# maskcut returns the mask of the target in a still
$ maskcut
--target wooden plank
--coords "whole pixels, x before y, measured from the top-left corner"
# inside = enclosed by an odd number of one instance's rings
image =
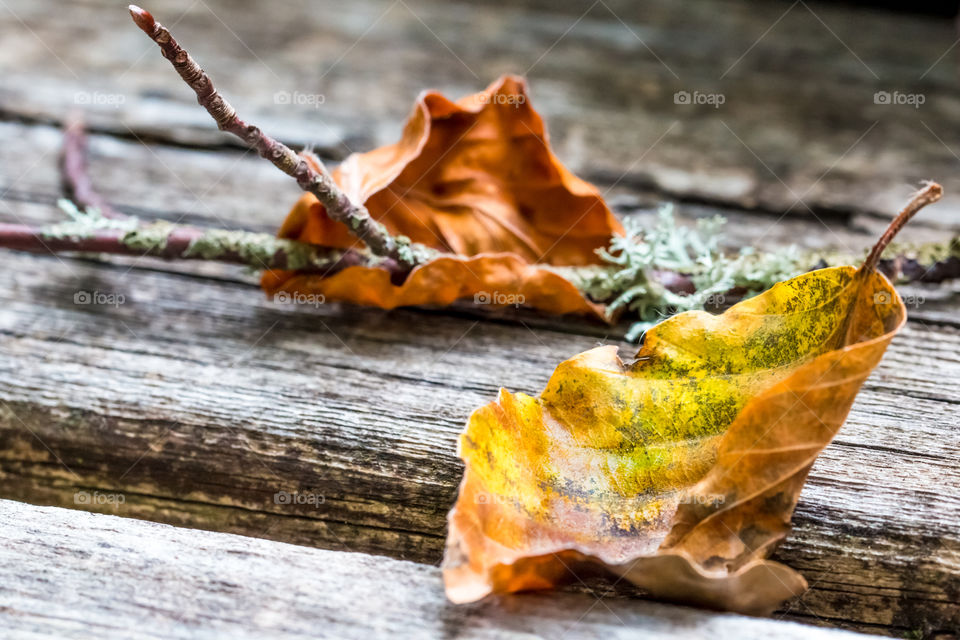
[[[308,368],[325,363],[325,381],[276,375],[290,365],[269,355],[270,383],[282,389],[294,381],[293,415],[267,422],[264,435],[255,420],[248,420],[237,435],[236,416],[267,416],[276,398],[259,399],[246,381],[263,378],[263,371],[237,370],[246,380],[223,378],[212,363],[239,359],[264,333],[284,335],[291,316],[243,286],[196,280],[197,267],[188,267],[190,277],[170,279],[137,270],[143,281],[131,282],[124,268],[104,271],[83,263],[11,255],[8,271],[24,275],[11,297],[37,306],[6,317],[11,356],[8,372],[21,392],[5,397],[16,414],[32,416],[24,424],[8,413],[9,456],[5,496],[75,506],[74,493],[84,487],[120,489],[128,496],[124,514],[340,548],[355,548],[437,562],[444,531],[443,516],[454,496],[460,465],[452,456],[453,440],[470,409],[491,398],[498,384],[536,393],[555,363],[611,333],[602,326],[525,316],[506,320],[508,326],[472,325],[479,318],[446,313],[428,316],[445,327],[435,338],[400,339],[421,327],[423,313],[325,309],[318,318],[302,308],[292,312],[295,349],[285,357]],[[224,152],[202,153],[95,136],[94,172],[110,198],[149,216],[189,217],[198,223],[231,225],[259,219],[264,229],[288,186],[254,159]],[[919,622],[950,620],[949,605],[918,592],[903,601],[901,587],[883,586],[900,580],[918,554],[874,570],[870,549],[883,520],[862,512],[852,561],[842,534],[849,502],[859,499],[855,473],[840,474],[841,499],[831,504],[833,486],[822,491],[826,506],[798,512],[800,546],[787,548],[787,560],[822,583],[793,608],[801,614],[855,619],[856,624],[919,629]],[[0,127],[7,149],[41,148],[49,160],[31,171],[28,183],[15,182],[3,209],[6,217],[42,221],[58,217],[51,207],[58,179],[52,161],[60,140],[57,130],[9,123]],[[764,226],[762,215],[729,211],[733,243],[744,244],[767,228],[770,246],[794,241],[806,227],[799,221]],[[341,491],[323,509],[289,515],[270,502],[276,490],[310,488],[311,484]],[[806,233],[813,245],[866,244],[872,231],[851,220],[826,233]],[[97,290],[124,294],[137,310],[78,308],[70,303],[76,290]],[[437,358],[455,357],[475,332],[492,332],[473,355],[421,380]],[[953,556],[937,560],[925,577],[936,593],[946,593],[955,575],[941,566]],[[924,304],[921,311],[936,320],[955,316],[956,298],[937,288],[939,312]],[[486,355],[502,348],[514,363],[534,360],[510,377]],[[189,369],[170,369],[169,361],[197,348],[196,340],[182,341],[199,330],[203,342]],[[931,388],[923,370],[918,379],[895,380],[889,392],[893,398],[914,388]],[[81,478],[58,468],[29,430],[38,432]],[[366,362],[366,353],[390,343],[402,356]],[[630,190],[620,190],[621,211],[650,203]],[[374,418],[374,406],[396,404],[397,377],[403,380],[399,410]],[[39,355],[47,366],[25,383],[18,373]],[[894,424],[884,435],[888,448],[897,448],[904,431]],[[918,529],[893,548],[899,553],[931,532]],[[879,436],[862,423],[853,451]],[[918,434],[950,441],[949,425]],[[462,372],[492,371],[480,388]],[[925,467],[915,481],[921,487],[942,470]],[[88,342],[77,349],[55,340],[69,334]],[[194,378],[213,375],[231,384],[196,383]],[[213,274],[243,281],[236,270],[213,270]],[[913,354],[900,358],[904,372],[916,367]],[[241,196],[244,186],[262,178],[264,186]],[[130,263],[136,267],[173,268],[163,262]],[[937,230],[921,225],[924,240],[939,236]],[[357,357],[358,326],[368,329]],[[691,215],[712,215],[717,209],[699,206]],[[225,165],[237,174],[221,187]],[[4,171],[11,176],[17,167],[8,154]],[[21,459],[41,456],[42,464],[25,466]],[[198,297],[183,299],[185,287],[199,290]],[[202,205],[191,193],[216,184],[205,191]],[[380,443],[398,422],[407,426]],[[849,614],[851,591],[860,610]],[[315,408],[313,394],[323,394],[323,406]],[[350,468],[374,462],[379,470]],[[78,393],[95,401],[77,404]],[[50,392],[67,380],[67,391]],[[190,412],[186,427],[178,412]],[[389,373],[370,379],[377,368]],[[156,321],[143,324],[141,313]],[[957,348],[948,340],[942,351]],[[74,369],[64,377],[65,362]]]
[[[523,315],[490,318],[473,310],[383,312],[346,308],[288,309],[264,302],[239,270],[116,260],[114,265],[2,254],[10,285],[0,296],[0,496],[77,507],[78,492],[122,492],[124,505],[96,507],[129,516],[436,563],[460,471],[452,445],[469,411],[492,398],[499,385],[536,394],[557,362],[618,333],[602,326]],[[318,143],[330,156],[392,140],[417,90],[430,84],[458,94],[477,89],[500,72],[527,66],[556,43],[531,74],[537,104],[546,114],[560,154],[575,169],[608,185],[620,213],[650,206],[658,193],[706,203],[682,208],[684,219],[722,212],[731,219],[731,245],[831,247],[854,251],[868,244],[917,178],[935,177],[954,193],[954,156],[936,137],[950,117],[949,57],[918,82],[917,75],[955,40],[946,23],[833,8],[725,3],[724,10],[654,1],[640,10],[609,3],[626,27],[598,5],[557,42],[585,8],[502,7],[488,17],[467,3],[412,2],[389,9],[370,3],[291,5],[270,22],[255,7],[239,13],[227,3],[164,2],[149,7],[159,13],[187,11],[176,30],[243,110],[289,140]],[[923,288],[926,299],[863,392],[842,434],[818,462],[798,508],[796,531],[777,556],[809,577],[812,590],[784,612],[794,618],[898,634],[957,632],[960,589],[957,402],[957,288]],[[123,105],[91,104],[93,125],[110,134],[93,139],[93,173],[103,192],[130,212],[199,223],[272,230],[298,192],[268,166],[225,145],[172,73],[117,7],[100,0],[75,6],[9,0],[0,22],[12,45],[0,51],[0,116],[14,119],[0,124],[0,219],[55,220],[57,130],[22,122],[57,120],[82,97],[124,96]],[[910,226],[914,240],[941,240],[960,223],[956,200],[947,200]],[[715,90],[727,92],[729,109],[678,109],[670,100],[674,90]],[[898,88],[925,93],[928,108],[912,111],[871,104],[873,90]],[[322,109],[274,104],[272,92],[314,87],[328,98]],[[793,36],[762,38],[722,84],[713,72],[733,62],[785,11],[775,28]],[[319,508],[274,503],[279,490],[310,491],[325,496]],[[80,290],[125,295],[119,307],[72,304]],[[813,224],[801,204],[774,225],[764,210],[783,212],[793,203],[791,190],[812,206],[827,227]],[[419,22],[436,31],[483,80],[476,80]],[[68,41],[77,24],[97,24],[83,48]],[[629,31],[641,36],[681,78],[670,76]],[[324,66],[355,41],[355,48],[323,78]],[[485,36],[463,41],[462,30],[482,22]],[[881,77],[869,75],[843,42]],[[760,208],[757,212],[718,208],[718,204]],[[163,140],[192,148],[139,142]],[[663,141],[640,157],[663,131]]]
[[[325,551],[233,535],[186,530],[158,524],[54,508],[41,508],[3,500],[0,504],[0,618],[5,633],[30,638],[286,638],[366,639],[371,637],[448,638],[516,638],[576,636],[586,638],[675,638],[695,629],[699,638],[857,639],[867,636],[771,620],[708,612],[649,602],[570,593],[505,597],[477,605],[453,606],[444,597],[438,568],[356,553]]]
[[[585,177],[649,188],[684,198],[807,216],[828,211],[865,212],[887,217],[918,179],[942,180],[948,196],[933,215],[941,225],[958,225],[960,186],[952,137],[955,32],[951,21],[824,5],[730,2],[688,5],[661,0],[636,5],[626,0],[561,6],[539,2],[480,6],[466,1],[413,0],[385,5],[374,1],[293,3],[278,11],[264,4],[239,10],[228,1],[157,0],[150,6],[200,59],[242,111],[287,140],[315,145],[334,156],[394,141],[417,92],[434,86],[456,96],[478,90],[503,72],[526,73],[531,79],[536,106],[546,114],[559,156]],[[32,0],[7,0],[0,21],[7,45],[0,57],[0,111],[8,118],[60,121],[70,108],[84,108],[98,129],[130,137],[162,139],[189,145],[234,144],[212,128],[188,91],[114,2],[94,0],[78,5]],[[679,92],[725,96],[721,106],[675,104]],[[919,106],[874,103],[877,91],[924,98]],[[283,104],[274,95],[295,92],[324,98]],[[77,24],[92,25],[78,39]]]
[[[81,508],[324,547],[378,553],[435,564],[440,559],[447,510],[453,502],[462,467],[454,455],[454,440],[470,411],[493,398],[499,386],[536,394],[558,361],[597,343],[596,338],[529,323],[529,315],[487,323],[446,313],[404,310],[389,313],[348,307],[290,308],[265,301],[247,285],[155,271],[9,253],[1,257],[11,285],[0,293],[0,490],[6,498]],[[960,516],[957,409],[960,398],[960,337],[954,329],[910,324],[863,390],[843,431],[815,465],[796,514],[796,531],[776,557],[808,575],[813,589],[789,610],[799,617],[897,633],[918,629],[948,630],[958,626],[956,596],[960,578],[960,543],[955,524]],[[75,305],[72,298],[78,289],[125,295],[123,305]],[[78,503],[77,492],[121,492],[126,503],[114,506]],[[317,493],[325,497],[321,505],[276,504],[278,491]]]

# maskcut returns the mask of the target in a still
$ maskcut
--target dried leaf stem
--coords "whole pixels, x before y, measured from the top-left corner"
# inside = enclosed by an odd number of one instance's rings
[[[865,272],[877,268],[881,255],[893,239],[915,214],[927,205],[937,202],[942,196],[943,190],[939,184],[933,181],[925,183],[923,188],[916,192],[909,202],[900,211],[874,246],[862,265]]]
[[[310,163],[287,146],[265,134],[258,128],[240,119],[235,110],[214,87],[208,75],[177,42],[166,28],[154,19],[148,11],[131,4],[128,9],[134,21],[160,48],[164,57],[168,59],[184,81],[193,89],[199,102],[215,120],[219,128],[238,137],[285,173],[294,178],[302,189],[316,196],[332,219],[344,223],[376,255],[392,259],[400,266],[410,269],[429,260],[437,252],[427,247],[413,243],[404,236],[393,237],[383,225],[373,219],[365,207],[350,200],[325,169],[315,170]]]

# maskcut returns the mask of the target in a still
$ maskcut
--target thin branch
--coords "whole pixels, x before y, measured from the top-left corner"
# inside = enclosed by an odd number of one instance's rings
[[[243,265],[256,269],[286,269],[328,276],[351,266],[366,266],[382,268],[393,274],[403,271],[393,260],[373,257],[354,250],[340,251],[273,237],[269,234],[199,228],[160,222],[128,229],[108,227],[100,228],[70,227],[71,223],[41,227],[18,224],[0,223],[0,247],[39,253],[75,252],[135,256],[149,256],[172,260],[201,260]]]
[[[378,257],[352,249],[342,251],[275,237],[269,234],[194,227],[160,221],[142,225],[134,217],[123,221],[112,221],[87,214],[69,222],[41,227],[18,224],[0,223],[0,248],[40,253],[72,252],[155,257],[170,260],[202,260],[242,265],[255,269],[280,269],[329,276],[351,266],[375,267],[388,271],[394,284],[401,284],[408,270],[391,259]],[[960,236],[945,244],[933,243],[912,248],[906,247],[896,255],[879,260],[877,268],[898,283],[920,282],[937,283],[960,277]],[[672,294],[689,295],[697,291],[690,274],[657,269],[650,275]],[[566,267],[563,273],[575,282],[584,281],[602,271],[615,272],[619,267]],[[836,256],[826,259],[819,253],[809,256],[809,269],[852,263],[851,257]],[[745,291],[733,289],[725,294],[732,302]]]
[[[393,279],[402,279],[403,270],[393,259],[373,257],[364,251],[350,250],[344,251],[277,238],[272,235],[212,228],[200,228],[161,221],[145,223],[116,211],[95,188],[88,171],[87,140],[82,119],[77,115],[70,117],[65,127],[61,159],[61,179],[73,207],[62,205],[73,221],[44,227],[0,223],[0,246],[32,252],[76,252],[158,257],[170,260],[204,260],[244,265],[256,269],[286,269],[329,276],[349,266],[369,266],[387,269]]]
[[[78,116],[71,116],[64,127],[64,141],[60,158],[61,178],[64,190],[68,198],[81,210],[97,209],[102,217],[112,219],[124,219],[128,217],[117,211],[94,189],[88,173],[87,150],[87,140],[82,119]]]
[[[928,243],[915,249],[896,254],[888,258],[881,258],[877,263],[877,269],[892,281],[898,284],[918,283],[937,284],[960,278],[960,236],[946,245],[939,243]],[[697,290],[691,275],[672,271],[656,270],[650,275],[670,292],[683,295],[691,295]],[[857,262],[853,257],[848,260],[840,259],[827,261],[819,260],[810,263],[809,270]],[[723,295],[730,300],[737,300],[747,291],[733,289]],[[923,260],[914,254],[926,254],[943,256],[942,258]]]
[[[137,26],[159,45],[164,57],[168,59],[182,78],[196,93],[198,101],[215,120],[219,128],[238,137],[281,170],[295,179],[302,189],[316,196],[332,219],[343,223],[377,255],[389,258],[409,269],[430,259],[437,252],[422,245],[412,243],[405,237],[393,237],[383,225],[375,221],[364,206],[352,202],[322,166],[317,169],[287,146],[263,133],[260,129],[241,120],[234,109],[219,93],[206,73],[176,41],[167,29],[157,22],[149,12],[132,4],[128,10]]]

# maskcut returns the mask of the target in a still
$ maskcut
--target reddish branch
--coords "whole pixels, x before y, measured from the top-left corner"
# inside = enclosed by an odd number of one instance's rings
[[[407,270],[391,259],[376,258],[354,250],[339,251],[288,241],[281,242],[294,249],[279,248],[266,260],[251,256],[251,252],[236,250],[225,250],[213,256],[189,250],[193,244],[207,235],[220,231],[192,227],[172,225],[163,246],[146,248],[127,242],[128,231],[113,229],[97,230],[82,236],[52,235],[45,229],[28,225],[0,223],[0,247],[38,253],[72,252],[155,257],[171,260],[202,260],[244,265],[256,269],[285,269],[296,268],[298,272],[332,275],[350,266],[364,266],[382,268],[388,271],[395,283],[400,283]],[[935,283],[960,278],[960,259],[952,256],[931,264],[926,264],[914,258],[903,256],[896,256],[878,261],[878,270],[897,281]],[[654,277],[673,293],[690,294],[696,289],[689,275],[666,271],[657,271]],[[316,257],[304,267],[295,260],[291,261],[291,254],[300,255],[304,249],[313,251]],[[276,239],[266,234],[249,234],[251,249]],[[738,295],[744,292],[731,291],[731,295]],[[811,268],[828,266],[822,263]]]
[[[410,244],[409,240],[392,237],[384,226],[373,219],[365,207],[352,202],[322,167],[317,171],[304,159],[287,146],[263,133],[260,129],[241,120],[234,109],[218,92],[205,72],[176,41],[167,29],[157,22],[148,11],[131,4],[128,9],[136,25],[159,45],[164,57],[170,61],[183,80],[193,89],[199,102],[215,120],[219,128],[238,137],[281,170],[295,179],[302,189],[316,196],[325,207],[330,218],[343,223],[377,255],[391,258],[399,264],[411,268],[424,261],[432,252],[425,247]]]
[[[215,261],[248,266],[255,269],[294,269],[298,272],[331,275],[349,266],[366,266],[386,269],[396,285],[402,282],[410,268],[390,258],[379,258],[361,251],[349,250],[343,251],[276,238],[271,235],[200,228],[173,224],[137,225],[134,220],[131,227],[80,229],[77,233],[54,227],[43,228],[17,224],[0,224],[0,247],[42,253],[73,252],[155,257],[167,259]],[[960,239],[955,239],[950,246],[936,251],[942,258],[926,262],[907,255],[876,259],[900,228],[924,206],[940,199],[942,191],[939,185],[931,183],[917,193],[891,224],[867,260],[876,261],[876,267],[891,278],[901,281],[939,282],[960,277]],[[68,194],[80,210],[94,207],[102,213],[113,212],[115,217],[124,218],[95,189],[88,173],[85,137],[81,121],[73,120],[66,126],[61,161],[62,178]],[[696,291],[690,275],[657,269],[652,276],[671,292],[690,295]],[[143,242],[143,236],[154,238],[152,242]],[[810,268],[828,266],[823,262]],[[731,295],[740,295],[744,292],[732,291]],[[201,251],[197,247],[213,247]]]
[[[48,234],[43,229],[25,225],[0,223],[0,236],[4,247],[19,250],[35,252],[60,252],[69,251],[123,255],[144,255],[144,249],[123,244],[123,239],[129,232],[125,230],[113,229],[94,230],[83,236],[61,236]],[[150,255],[171,259],[182,257],[193,241],[204,234],[200,229],[185,227],[174,227],[168,236],[164,250]],[[227,260],[227,262],[244,263],[240,259]],[[285,263],[284,259],[280,258],[279,262]]]
[[[166,259],[215,261],[248,266],[255,269],[295,269],[302,272],[330,275],[350,266],[374,266],[386,269],[394,279],[400,279],[405,271],[392,259],[374,257],[360,251],[350,249],[343,251],[276,238],[271,235],[203,228],[174,224],[151,228],[133,220],[132,226],[121,228],[91,228],[72,233],[68,230],[0,223],[0,246],[13,249],[41,253],[74,252],[157,257]],[[66,196],[81,210],[92,216],[94,208],[104,218],[130,220],[128,216],[116,211],[94,187],[89,171],[87,139],[82,119],[77,116],[69,119],[64,128],[64,139],[60,157],[61,178]],[[140,241],[138,235],[146,232],[158,240],[151,243]]]
[[[165,240],[153,246],[144,246],[131,241],[130,231],[121,229],[96,229],[81,235],[53,234],[47,229],[19,224],[0,223],[0,247],[39,253],[75,252],[135,256],[148,256],[166,259],[214,261],[249,266],[256,269],[295,269],[299,272],[331,275],[350,266],[372,266],[385,269],[393,274],[403,270],[391,259],[376,259],[355,250],[341,251],[310,246],[291,241],[278,240],[266,234],[243,234],[247,241],[239,240],[212,255],[194,250],[197,244],[205,244],[223,231],[176,225],[170,225],[165,231]],[[260,258],[256,251],[265,244],[274,242],[280,245],[267,259]],[[310,259],[304,263],[304,254],[310,254]]]
[[[80,210],[97,209],[104,218],[123,219],[125,215],[117,211],[94,189],[89,176],[87,162],[87,141],[82,120],[78,117],[71,117],[64,128],[64,142],[60,158],[62,184],[68,198],[75,203]]]

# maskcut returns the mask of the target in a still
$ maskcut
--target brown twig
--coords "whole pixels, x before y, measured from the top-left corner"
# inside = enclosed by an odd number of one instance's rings
[[[243,265],[256,269],[293,269],[301,273],[331,275],[350,266],[372,266],[385,269],[392,274],[401,269],[393,260],[372,257],[355,250],[339,251],[276,238],[272,235],[201,228],[163,223],[156,223],[131,230],[110,228],[94,229],[80,233],[65,232],[54,227],[36,227],[20,224],[0,223],[0,247],[39,253],[75,252],[135,256],[149,256],[172,260],[204,260]]]
[[[93,208],[98,210],[101,216],[112,219],[124,219],[128,217],[117,211],[94,189],[88,173],[87,150],[87,140],[82,119],[78,116],[72,116],[67,121],[64,128],[64,142],[60,156],[61,178],[64,190],[68,198],[81,210]]]
[[[78,252],[141,256],[148,255],[165,259],[204,260],[244,265],[256,269],[294,269],[302,272],[329,275],[353,265],[376,266],[388,270],[395,279],[401,270],[393,259],[381,259],[356,250],[341,251],[277,238],[271,235],[211,228],[201,228],[164,222],[142,223],[115,210],[95,188],[88,171],[88,146],[82,118],[77,115],[70,117],[65,125],[61,161],[61,179],[68,197],[83,215],[72,223],[41,228],[15,224],[0,224],[0,246],[32,252]],[[102,219],[125,221],[129,224],[109,224]]]
[[[322,167],[316,170],[304,159],[287,146],[263,133],[260,129],[241,120],[232,106],[218,93],[209,77],[163,26],[148,11],[131,4],[128,9],[136,25],[159,45],[164,57],[170,61],[183,80],[193,89],[199,102],[215,120],[219,128],[238,137],[281,170],[295,179],[302,189],[316,196],[325,207],[330,218],[343,223],[377,255],[393,259],[398,264],[409,269],[428,260],[436,252],[424,246],[413,244],[406,238],[391,236],[385,227],[373,219],[365,207],[352,202]]]

